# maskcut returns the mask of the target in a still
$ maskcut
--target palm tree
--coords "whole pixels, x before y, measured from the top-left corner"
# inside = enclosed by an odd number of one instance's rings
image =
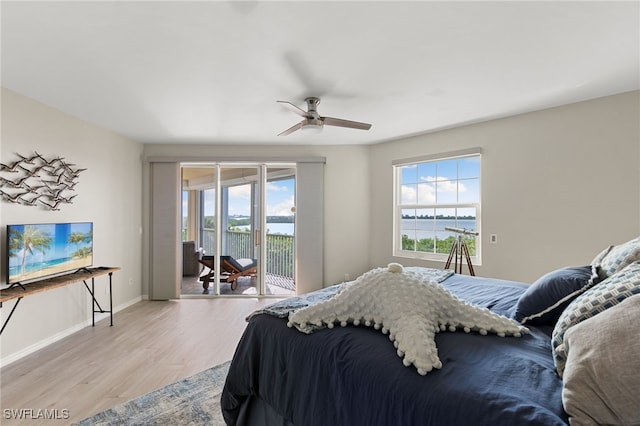
[[[8,237],[9,241],[9,245],[8,248],[10,257],[16,257],[21,249],[22,247],[22,233],[18,231],[18,230],[14,228],[10,228]]]
[[[81,249],[80,245],[81,243],[90,241],[92,235],[89,233],[86,234],[81,232],[74,232],[69,235],[67,242],[71,243],[76,245],[76,252],[72,255],[75,257],[84,257],[89,254],[87,249]]]
[[[10,250],[15,251],[17,255],[22,250],[21,273],[25,274],[25,265],[27,253],[32,255],[35,249],[43,254],[44,254],[46,249],[50,248],[52,240],[51,236],[42,230],[41,228],[25,225],[24,229],[22,233],[17,232],[12,234],[10,237]]]

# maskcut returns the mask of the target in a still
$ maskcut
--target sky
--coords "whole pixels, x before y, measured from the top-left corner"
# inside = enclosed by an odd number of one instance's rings
[[[441,204],[480,203],[480,156],[474,156],[440,161],[423,163],[401,167],[401,204]]]
[[[267,209],[266,216],[288,216],[292,215],[291,208],[295,205],[294,196],[295,191],[294,186],[294,179],[287,179],[267,183],[266,194]],[[236,186],[229,188],[229,215],[237,215],[250,216],[251,188],[248,184],[246,185]]]
[[[295,206],[295,181],[292,177],[291,179],[273,181],[267,183],[266,194],[267,207],[266,216],[288,216],[292,215],[291,208]],[[251,188],[250,184],[234,186],[229,188],[229,215],[249,216],[251,212]],[[205,215],[209,216],[214,214],[214,208],[215,198],[213,190],[205,191]],[[183,198],[183,209],[187,206]]]

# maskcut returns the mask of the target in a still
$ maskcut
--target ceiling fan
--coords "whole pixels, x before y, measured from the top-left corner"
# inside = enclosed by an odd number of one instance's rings
[[[320,98],[314,97],[308,97],[304,100],[307,104],[307,112],[290,102],[286,101],[276,101],[288,107],[294,112],[305,119],[277,135],[279,136],[285,136],[301,129],[311,129],[320,130],[325,125],[357,129],[368,130],[371,128],[371,124],[335,118],[320,116],[317,111],[317,106],[320,102]]]

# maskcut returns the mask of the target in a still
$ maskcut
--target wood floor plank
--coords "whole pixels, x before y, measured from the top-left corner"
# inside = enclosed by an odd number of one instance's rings
[[[0,412],[2,425],[34,425],[34,419],[15,420],[13,410],[32,410],[21,413],[28,416],[44,409],[63,418],[68,411],[68,418],[40,420],[39,425],[66,425],[83,419],[91,415],[231,359],[246,324],[245,317],[254,310],[272,303],[278,299],[235,298],[185,299],[173,301],[143,301],[114,314],[114,326],[110,328],[108,319],[97,322],[95,327],[87,327],[0,370]]]

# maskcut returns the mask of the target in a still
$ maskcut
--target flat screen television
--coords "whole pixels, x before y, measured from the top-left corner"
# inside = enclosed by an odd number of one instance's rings
[[[7,284],[31,282],[47,277],[76,271],[80,269],[90,267],[93,263],[93,222],[81,222],[79,223],[23,224],[7,225]]]

